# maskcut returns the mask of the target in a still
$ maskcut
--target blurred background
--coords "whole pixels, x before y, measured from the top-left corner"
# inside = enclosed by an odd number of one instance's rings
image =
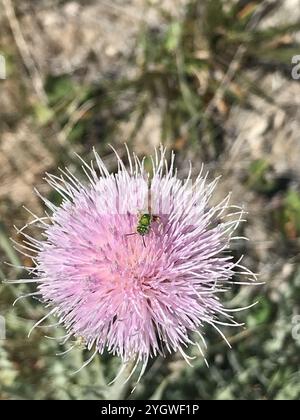
[[[0,285],[0,321],[6,324],[6,339],[0,338],[0,399],[298,399],[300,395],[300,307],[300,138],[300,0],[294,0],[77,0],[0,0],[0,259],[16,266],[30,265],[30,260],[15,251],[10,236],[17,242],[22,241],[13,226],[21,227],[33,219],[23,205],[39,215],[43,215],[43,206],[33,191],[34,186],[56,203],[61,199],[42,182],[45,170],[57,174],[57,167],[68,166],[72,172],[83,177],[74,151],[89,159],[94,145],[112,171],[117,167],[108,143],[114,145],[122,156],[126,153],[122,145],[125,141],[140,155],[151,153],[161,142],[177,152],[177,165],[184,176],[189,158],[198,170],[204,162],[212,177],[222,174],[217,194],[223,197],[232,190],[232,203],[244,205],[248,213],[248,223],[241,226],[239,233],[248,237],[251,241],[237,243],[233,253],[245,255],[244,264],[259,274],[265,285],[254,287],[236,287],[225,296],[229,307],[247,306],[259,298],[258,306],[237,315],[238,321],[246,323],[247,329],[223,328],[233,347],[232,351],[209,327],[205,333],[210,345],[206,355],[211,367],[207,369],[202,358],[197,356],[192,369],[177,355],[152,361],[134,394],[130,395],[131,383],[124,387],[119,381],[109,389],[105,384],[113,378],[119,367],[119,361],[106,355],[96,359],[77,375],[71,375],[90,356],[77,345],[74,351],[64,356],[55,355],[69,348],[70,344],[62,345],[44,336],[59,337],[64,335],[63,329],[37,328],[28,340],[28,330],[47,312],[37,300],[20,300],[13,309],[12,304],[17,297],[34,289],[28,285]],[[23,270],[0,264],[0,279],[24,278]],[[32,226],[28,230],[34,236],[37,230]]]

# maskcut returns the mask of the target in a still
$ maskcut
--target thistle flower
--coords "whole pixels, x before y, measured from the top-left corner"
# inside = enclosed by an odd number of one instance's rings
[[[128,169],[115,151],[118,162],[118,173],[109,173],[99,155],[94,151],[97,168],[82,161],[87,183],[81,183],[67,168],[60,177],[48,174],[46,180],[62,197],[62,204],[58,207],[40,195],[51,213],[43,218],[35,217],[34,221],[43,229],[44,241],[34,239],[22,230],[24,236],[23,253],[29,255],[27,249],[33,252],[34,267],[28,269],[34,278],[23,282],[37,282],[37,294],[50,310],[48,315],[38,322],[35,326],[41,323],[50,315],[54,315],[67,331],[66,340],[74,336],[83,341],[89,350],[94,349],[93,355],[106,351],[120,357],[125,365],[132,360],[142,363],[141,376],[150,358],[179,351],[189,364],[189,357],[184,350],[190,345],[197,345],[202,355],[204,346],[203,327],[208,324],[214,328],[226,339],[219,327],[220,324],[238,325],[220,299],[220,295],[234,283],[232,278],[235,273],[240,272],[251,277],[252,273],[237,262],[227,253],[235,230],[242,219],[242,210],[229,205],[229,196],[213,207],[209,203],[218,180],[209,183],[201,171],[196,180],[192,183],[192,167],[186,180],[180,180],[174,167],[174,153],[169,166],[165,157],[166,151],[162,147],[152,159],[152,175],[146,171],[144,162],[128,152]],[[229,208],[235,209],[227,220],[226,212]]]

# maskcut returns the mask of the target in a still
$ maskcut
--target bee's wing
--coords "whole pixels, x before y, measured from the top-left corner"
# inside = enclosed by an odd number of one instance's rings
[[[144,174],[143,178],[146,183],[147,187],[147,193],[145,197],[145,201],[143,209],[143,211],[148,212],[148,214],[152,215],[153,211],[152,200],[153,199],[152,194],[152,182],[150,174],[148,173],[149,174]]]
[[[151,182],[150,175],[145,173],[143,176],[143,180],[140,182],[142,182],[146,183],[142,186],[146,188],[147,188],[147,192],[145,191],[144,203],[143,204],[142,208],[140,208],[140,214],[147,213],[151,214],[151,198],[152,200],[151,193]]]
[[[148,198],[147,196],[148,204],[147,202],[148,206],[148,212],[151,216],[152,212],[152,196],[151,185],[152,187],[150,178],[149,176],[148,181]]]

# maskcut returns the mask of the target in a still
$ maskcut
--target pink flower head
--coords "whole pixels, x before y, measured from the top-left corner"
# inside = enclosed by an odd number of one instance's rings
[[[150,357],[179,351],[188,362],[189,357],[184,350],[189,344],[196,344],[202,353],[204,324],[209,324],[223,336],[218,326],[225,318],[229,324],[237,325],[219,298],[221,293],[233,284],[232,277],[240,266],[231,256],[223,252],[229,249],[233,233],[241,220],[242,210],[233,211],[231,217],[224,218],[229,206],[229,196],[216,206],[208,204],[218,180],[208,183],[201,173],[193,182],[191,168],[187,180],[180,181],[174,167],[174,153],[169,167],[165,155],[165,151],[162,147],[152,160],[151,176],[146,170],[144,162],[128,152],[128,170],[117,154],[118,168],[117,173],[109,173],[99,155],[94,151],[97,169],[84,163],[83,168],[89,182],[82,183],[67,170],[59,177],[47,174],[47,182],[62,195],[62,204],[58,207],[42,197],[51,214],[46,218],[36,219],[43,230],[44,241],[39,241],[25,234],[27,249],[29,241],[36,254],[33,258],[35,266],[31,271],[37,283],[37,292],[50,311],[67,330],[67,337],[80,337],[89,349],[101,354],[106,350],[120,357],[125,364],[131,360],[142,362],[144,370]],[[243,268],[243,272],[251,276],[251,272]]]

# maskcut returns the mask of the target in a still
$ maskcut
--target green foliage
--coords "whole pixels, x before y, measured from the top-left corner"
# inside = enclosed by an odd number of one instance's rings
[[[289,24],[263,29],[261,23],[273,13],[280,5],[279,1],[264,5],[259,1],[249,0],[241,2],[218,0],[191,0],[186,3],[184,14],[177,21],[168,13],[155,6],[161,13],[162,24],[158,27],[143,26],[135,48],[132,52],[131,60],[137,69],[136,76],[117,81],[108,79],[98,85],[81,85],[69,75],[49,76],[44,87],[48,97],[48,104],[35,104],[34,111],[37,121],[42,126],[54,121],[66,129],[64,131],[69,141],[84,143],[87,138],[92,143],[98,138],[113,139],[117,132],[119,123],[130,119],[136,121],[127,139],[129,143],[137,134],[149,111],[155,107],[159,107],[161,114],[161,134],[162,140],[170,139],[178,150],[187,143],[201,145],[203,155],[208,159],[218,157],[224,146],[224,123],[233,104],[246,107],[250,91],[268,101],[272,101],[265,92],[261,91],[256,85],[255,80],[249,80],[245,74],[245,70],[252,66],[259,70],[258,74],[272,71],[278,65],[284,71],[289,69],[290,57],[297,53],[298,46],[290,35],[300,28],[299,23]],[[89,101],[93,102],[87,112],[80,113],[81,108]],[[239,56],[239,49],[242,45],[243,51]]]
[[[274,211],[274,219],[277,224],[279,229],[286,238],[292,240],[299,238],[300,234],[300,195],[298,191],[292,190],[288,190],[283,199],[280,208],[276,211]]]
[[[249,188],[258,193],[266,195],[271,195],[277,192],[279,188],[279,183],[274,175],[272,166],[264,159],[260,159],[255,161],[250,164],[248,180],[247,181]]]
[[[253,65],[262,72],[272,71],[270,63],[274,66],[282,65],[287,70],[292,55],[296,53],[298,45],[294,45],[292,38],[288,41],[286,37],[300,28],[299,23],[263,29],[257,25],[269,16],[280,6],[280,2],[264,5],[259,1],[238,2],[218,0],[208,0],[204,2],[192,0],[187,3],[183,18],[175,21],[166,11],[162,14],[164,21],[160,28],[144,26],[134,59],[139,68],[139,73],[136,79],[127,81],[126,89],[134,90],[134,106],[132,110],[137,114],[136,120],[137,127],[141,126],[145,116],[155,103],[162,109],[162,138],[170,138],[173,142],[182,137],[191,143],[200,141],[205,154],[216,156],[223,151],[223,124],[233,104],[245,105],[250,91],[270,101],[266,93],[253,88],[255,81],[246,80],[244,70]],[[237,53],[242,45],[243,53]],[[236,71],[232,71],[231,66],[236,67]]]

